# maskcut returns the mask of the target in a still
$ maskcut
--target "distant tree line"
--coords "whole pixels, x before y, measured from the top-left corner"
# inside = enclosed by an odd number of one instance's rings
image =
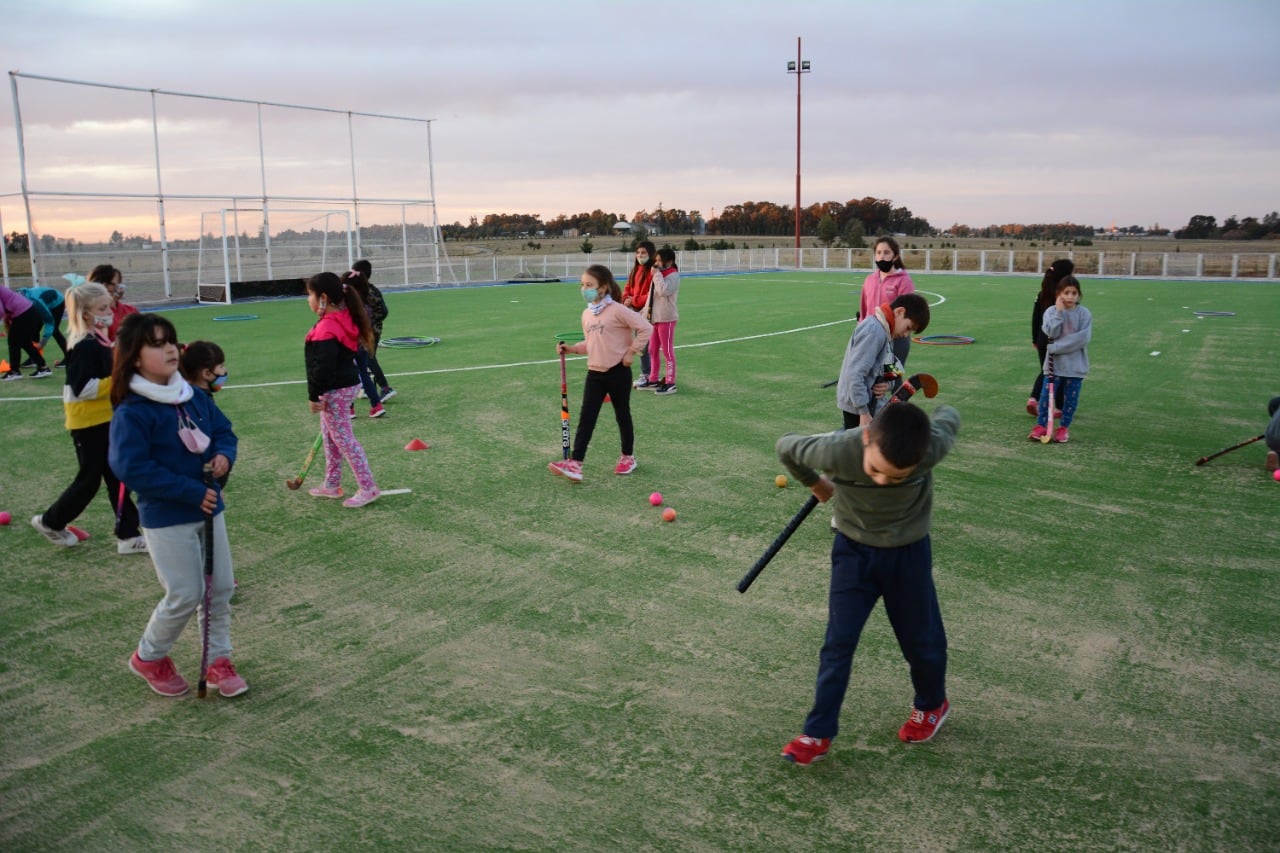
[[[1174,232],[1174,236],[1183,239],[1206,239],[1243,240],[1280,239],[1280,212],[1273,211],[1267,214],[1260,220],[1255,217],[1246,217],[1239,220],[1234,214],[1218,225],[1215,217],[1208,215],[1196,215],[1191,217],[1187,226]]]
[[[885,234],[1073,242],[1092,237],[1099,233],[1162,236],[1170,234],[1168,228],[1133,226],[1104,229],[1073,223],[1025,224],[1015,223],[977,227],[955,224],[941,232],[903,206],[894,206],[892,200],[868,197],[842,202],[821,202],[800,209],[800,232],[826,245],[866,246],[865,238]],[[635,235],[789,236],[796,232],[795,207],[767,202],[749,201],[725,207],[719,215],[705,220],[700,211],[662,207],[634,212],[629,221]],[[472,216],[467,225],[456,222],[441,227],[443,239],[450,241],[554,236],[575,230],[579,235],[612,235],[615,224],[628,221],[627,216],[596,210],[544,220],[537,214],[488,214],[481,219]],[[1280,240],[1280,212],[1273,211],[1260,218],[1230,216],[1220,225],[1212,215],[1193,215],[1185,227],[1171,233],[1178,239]],[[43,252],[109,248],[143,248],[153,243],[152,235],[126,235],[116,230],[104,242],[94,243],[41,234],[39,248]],[[362,225],[364,239],[391,242],[401,239],[402,225]],[[302,233],[289,228],[272,236],[274,242],[314,241],[324,235],[324,230],[314,228]],[[28,234],[13,231],[3,237],[7,252],[26,253],[30,247]],[[410,241],[430,241],[430,226],[418,222],[403,226]],[[264,238],[260,231],[255,237],[242,233],[240,241],[259,242]],[[172,240],[170,245],[195,245],[196,240]],[[207,240],[221,239],[217,235],[207,234]]]

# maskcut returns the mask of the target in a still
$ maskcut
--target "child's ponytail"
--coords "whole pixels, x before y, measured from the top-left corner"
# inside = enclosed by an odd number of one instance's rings
[[[308,279],[306,285],[308,292],[325,297],[330,304],[345,307],[356,326],[360,342],[371,353],[375,346],[375,337],[371,321],[357,285],[353,280],[340,277],[332,272],[322,272]],[[360,276],[355,273],[347,273],[355,278]]]

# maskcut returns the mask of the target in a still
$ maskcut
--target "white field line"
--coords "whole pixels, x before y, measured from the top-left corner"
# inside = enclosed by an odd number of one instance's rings
[[[853,322],[853,318],[845,318],[840,320],[790,329],[725,339],[676,345],[674,349],[688,349],[731,344],[805,332]],[[388,374],[389,378],[435,375],[497,369],[502,370],[520,367],[559,364],[559,358],[538,360],[403,372]],[[227,385],[224,390],[233,388],[237,390],[300,385],[307,383],[305,379],[297,379],[263,383]],[[55,396],[16,398],[0,398],[0,404],[36,401],[62,400],[62,395]],[[935,297],[937,301],[931,302],[931,306],[945,302],[945,298],[938,294],[925,291],[916,292]],[[585,360],[585,356],[573,356],[565,360],[570,361]]]

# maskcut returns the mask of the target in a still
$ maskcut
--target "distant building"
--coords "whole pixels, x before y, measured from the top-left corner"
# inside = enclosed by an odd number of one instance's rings
[[[627,233],[631,232],[632,228],[631,224],[624,221],[619,221],[612,226],[613,231]]]

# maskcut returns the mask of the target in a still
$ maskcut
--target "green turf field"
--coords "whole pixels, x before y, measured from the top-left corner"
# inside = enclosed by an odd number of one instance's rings
[[[252,689],[238,700],[157,697],[124,664],[161,592],[148,558],[116,556],[105,497],[78,520],[94,537],[72,550],[54,548],[28,526],[71,479],[75,465],[55,379],[0,384],[0,508],[15,515],[0,537],[0,848],[59,849],[1004,850],[1265,850],[1280,838],[1279,487],[1264,470],[1261,441],[1196,468],[1195,459],[1261,433],[1277,380],[1280,291],[1275,284],[1083,279],[1096,333],[1071,444],[1042,446],[1025,440],[1033,421],[1023,409],[1035,371],[1028,319],[1038,279],[919,276],[916,287],[937,296],[930,333],[974,336],[971,347],[914,346],[908,368],[937,376],[941,394],[965,419],[955,451],[938,469],[933,538],[935,573],[950,642],[950,719],[933,743],[908,747],[895,739],[912,697],[906,669],[881,609],[872,616],[857,655],[840,734],[827,761],[804,770],[779,759],[808,710],[824,621],[830,535],[825,509],[817,510],[745,596],[734,585],[809,494],[775,487],[774,441],[782,432],[836,429],[834,387],[861,281],[813,272],[686,278],[680,299],[678,395],[635,395],[638,472],[616,478],[617,429],[604,411],[577,487],[549,474],[545,465],[560,456],[559,375],[553,335],[577,328],[582,302],[572,282],[390,294],[387,335],[438,335],[439,345],[379,353],[399,392],[383,419],[356,422],[381,488],[413,488],[357,511],[326,501],[288,490],[318,429],[303,384],[302,338],[313,319],[302,300],[170,311],[182,339],[213,338],[229,352],[230,386],[217,396],[242,444],[226,497],[239,589],[234,600],[235,662]],[[172,654],[193,683],[201,650],[194,620]],[[569,363],[570,404],[576,426],[584,361]],[[646,498],[657,489],[680,516],[668,525]],[[250,310],[258,320],[215,323],[214,316]],[[414,437],[431,449],[405,452]]]

